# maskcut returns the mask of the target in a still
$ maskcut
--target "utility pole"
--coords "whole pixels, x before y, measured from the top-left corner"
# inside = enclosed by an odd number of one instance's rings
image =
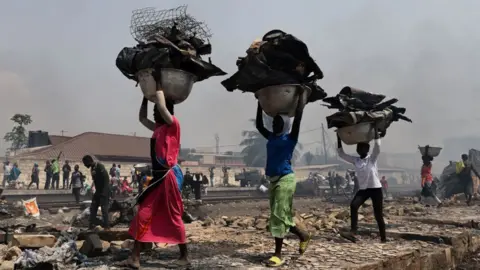
[[[65,133],[69,131],[61,130],[61,135],[63,138],[64,134]]]
[[[326,144],[325,135],[325,131],[323,123],[321,125],[322,134],[323,150],[324,152],[325,164],[329,163],[328,162],[328,156]]]
[[[220,138],[218,134],[219,133],[215,134],[216,148],[216,154],[219,154],[220,142]]]

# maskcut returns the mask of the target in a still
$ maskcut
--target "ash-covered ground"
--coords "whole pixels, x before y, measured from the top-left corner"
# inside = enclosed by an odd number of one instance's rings
[[[292,234],[285,240],[284,257],[286,263],[281,269],[461,269],[480,269],[480,256],[478,252],[480,245],[480,236],[478,223],[480,219],[480,207],[476,205],[467,207],[462,200],[452,200],[445,202],[443,207],[439,208],[419,204],[414,198],[400,198],[395,200],[386,201],[384,212],[387,225],[388,243],[380,243],[370,201],[359,210],[360,242],[352,243],[340,237],[341,230],[348,230],[350,218],[348,204],[335,204],[326,202],[320,199],[296,199],[294,203],[297,225],[303,227],[313,234],[313,239],[306,253],[301,257],[298,253],[298,241]],[[187,269],[264,269],[264,263],[273,252],[274,246],[273,240],[267,230],[268,226],[269,210],[268,201],[243,202],[189,206],[189,210],[198,220],[186,225],[191,264]],[[128,257],[132,244],[126,232],[128,226],[119,224],[109,232],[97,233],[102,240],[100,248],[94,252],[90,249],[85,248],[85,233],[74,241],[77,249],[89,256],[71,256],[68,263],[60,264],[61,269],[124,269],[114,265]],[[0,220],[0,224],[15,223],[17,235],[26,234],[25,229],[29,224],[37,224],[32,234],[56,236],[57,243],[62,231],[72,230],[71,225],[80,227],[81,221],[71,222],[82,210],[53,209],[43,212],[39,220],[26,217]],[[178,247],[159,243],[145,249],[142,254],[142,269],[168,269],[173,267],[173,263],[178,255]],[[25,247],[18,243],[14,247],[0,246],[0,251],[3,262],[0,269],[6,269],[25,256]],[[120,212],[113,212],[112,219],[119,218]],[[35,252],[39,252],[37,248],[30,248]]]

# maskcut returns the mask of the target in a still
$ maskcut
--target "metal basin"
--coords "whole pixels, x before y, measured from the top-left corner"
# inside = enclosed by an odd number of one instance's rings
[[[440,153],[442,149],[441,147],[437,147],[429,146],[428,152],[428,156],[433,157],[437,157]],[[417,146],[422,156],[424,156],[425,155],[426,147]]]
[[[286,84],[284,85],[279,85],[271,86],[258,90],[255,94],[262,107],[266,114],[273,117],[278,114],[284,114],[293,117],[297,106],[299,97],[297,93],[299,88],[304,86],[300,85],[292,84]],[[304,91],[308,91],[307,95],[304,95],[305,99],[307,99],[311,91],[308,87],[304,87]]]
[[[193,85],[196,81],[196,76],[188,72],[177,69],[163,69],[160,71],[161,75],[161,81],[159,84],[152,75],[153,69],[145,69],[137,72],[137,78],[141,89],[145,97],[152,102],[156,103],[156,93],[157,89],[161,89],[164,91],[166,98],[172,100],[175,104],[179,104],[187,99],[192,89]]]
[[[362,142],[370,142],[375,137],[375,133],[374,129],[373,124],[368,122],[363,122],[365,123],[361,123],[354,125],[340,128],[336,131],[342,141],[343,142],[348,145],[353,145]]]

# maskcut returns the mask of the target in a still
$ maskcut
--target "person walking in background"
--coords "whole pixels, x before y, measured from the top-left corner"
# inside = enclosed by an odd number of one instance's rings
[[[209,167],[210,181],[210,183],[211,187],[214,187],[214,171],[215,167],[211,166],[213,167]]]
[[[20,169],[19,168],[17,163],[14,163],[10,174],[10,179],[8,180],[12,181],[16,181],[19,177],[21,173]]]
[[[382,185],[382,187],[384,198],[386,198],[388,194],[388,183],[385,176],[382,176],[381,180],[380,181]]]
[[[340,190],[342,187],[344,183],[344,178],[339,175],[341,174],[336,173],[335,178],[334,177],[335,184],[336,194],[340,194]]]
[[[113,163],[112,166],[109,171],[110,178],[115,178],[116,176],[117,170],[116,165],[117,164]]]
[[[79,170],[79,165],[74,165],[74,170],[71,176],[70,188],[72,188],[72,193],[74,196],[76,203],[79,204],[80,202],[80,193],[82,188],[83,188],[85,176]]]
[[[65,163],[62,168],[63,176],[63,184],[62,188],[64,189],[68,189],[70,185],[69,184],[70,174],[72,169],[71,168],[67,159],[65,162]]]
[[[328,171],[328,177],[327,177],[330,189],[330,193],[333,195],[335,195],[335,180],[333,174],[334,173],[330,171],[329,173]]]
[[[50,161],[48,160],[47,159],[46,164],[44,170],[44,171],[46,174],[46,180],[44,188],[46,190],[50,189],[51,182],[52,178],[52,166]]]
[[[8,183],[10,176],[10,172],[11,174],[12,167],[9,161],[5,161],[3,167],[4,174],[3,179],[3,187],[6,187],[7,182]]]
[[[342,142],[337,133],[337,141],[338,147],[337,151],[340,158],[353,165],[354,165],[359,185],[359,190],[355,195],[350,205],[351,215],[351,228],[350,232],[341,234],[341,236],[353,242],[357,240],[355,236],[357,231],[358,215],[358,208],[364,204],[366,200],[371,199],[375,218],[380,232],[381,242],[386,242],[386,228],[383,216],[383,201],[382,186],[378,175],[377,160],[380,153],[380,142],[377,124],[375,125],[374,134],[375,132],[374,146],[371,154],[369,154],[370,146],[367,142],[358,143],[356,148],[359,157],[351,156],[345,153],[342,146]]]
[[[54,189],[59,189],[59,185],[60,175],[59,177],[60,169],[59,160],[62,154],[62,152],[60,152],[56,159],[53,159],[52,162],[52,183],[51,188]]]
[[[32,169],[31,176],[31,180],[27,188],[27,189],[31,189],[30,188],[32,184],[36,184],[36,188],[39,189],[39,171],[38,164],[36,163],[34,163],[34,165]]]
[[[473,183],[472,172],[479,178],[480,178],[479,174],[468,159],[468,155],[466,154],[462,154],[461,159],[463,159],[459,162],[457,162],[456,168],[456,172],[461,183],[463,187],[464,192],[466,199],[467,205],[469,206],[471,202],[473,194]]]
[[[433,158],[429,156],[426,155],[421,157],[423,162],[421,169],[421,181],[422,179],[421,185],[422,189],[419,202],[421,202],[423,197],[427,197],[425,198],[431,197],[435,199],[438,205],[436,206],[441,206],[441,201],[435,194],[432,189],[433,177],[431,171]],[[427,152],[428,154],[428,149]]]
[[[102,226],[105,230],[109,230],[109,218],[108,211],[109,207],[110,185],[109,175],[104,165],[99,162],[95,162],[90,155],[85,155],[82,159],[83,164],[90,169],[93,181],[93,185],[95,188],[95,192],[93,196],[92,201],[90,208],[90,213],[97,213],[99,207],[101,207],[103,222],[103,226]],[[96,215],[92,214],[94,215],[90,215],[89,229],[93,229],[95,227],[96,219]]]

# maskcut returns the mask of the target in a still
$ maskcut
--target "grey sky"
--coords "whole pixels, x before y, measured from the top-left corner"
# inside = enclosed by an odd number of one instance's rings
[[[235,62],[238,56],[242,56],[252,41],[271,29],[278,28],[291,33],[306,42],[312,55],[324,72],[325,78],[319,83],[331,94],[336,94],[343,86],[348,85],[398,98],[415,124],[394,123],[384,142],[386,152],[414,152],[418,144],[441,144],[444,138],[459,135],[477,135],[480,131],[478,118],[468,116],[476,111],[480,82],[476,73],[480,70],[480,36],[478,32],[480,1],[455,1],[429,0],[417,1],[314,1],[256,1],[250,0],[236,1],[215,0],[194,1],[94,0],[77,1],[57,0],[3,1],[0,13],[0,31],[2,38],[0,45],[0,134],[12,129],[8,118],[15,113],[30,113],[34,119],[31,129],[43,129],[58,135],[62,129],[73,135],[86,131],[94,131],[148,136],[149,132],[137,122],[137,113],[141,98],[140,91],[118,71],[114,64],[116,55],[122,47],[135,44],[129,32],[131,10],[146,7],[172,8],[187,3],[189,13],[207,22],[214,35],[212,39],[213,49],[212,61],[231,75],[236,69]],[[175,109],[182,124],[182,146],[211,146],[215,144],[214,133],[219,132],[222,145],[239,144],[241,129],[252,128],[248,119],[254,117],[256,101],[251,94],[229,93],[219,84],[223,77],[217,77],[195,85],[191,97]],[[318,104],[309,104],[307,108],[302,130],[319,128],[329,111]],[[309,149],[319,145],[307,143],[320,140],[321,132],[317,130],[302,134],[301,140]],[[235,147],[226,147],[221,150],[235,150]]]

